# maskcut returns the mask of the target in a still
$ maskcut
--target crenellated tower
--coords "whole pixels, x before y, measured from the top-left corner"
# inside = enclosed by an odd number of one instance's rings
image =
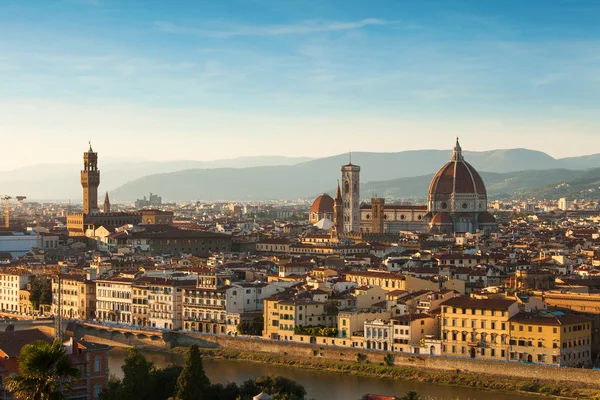
[[[100,183],[100,172],[98,169],[98,158],[97,153],[94,152],[90,142],[89,150],[84,153],[84,168],[81,172],[81,184],[83,188],[83,213],[86,215],[99,213],[98,204],[98,187]]]

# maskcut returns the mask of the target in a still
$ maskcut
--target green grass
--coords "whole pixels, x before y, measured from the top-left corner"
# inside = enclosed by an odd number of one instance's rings
[[[581,389],[569,385],[533,380],[523,380],[469,373],[461,371],[448,372],[411,367],[398,367],[385,365],[383,357],[380,364],[365,362],[347,362],[304,357],[286,356],[275,354],[250,352],[222,349],[201,349],[204,356],[211,358],[219,358],[249,361],[297,368],[301,368],[382,378],[467,387],[510,392],[521,392],[534,393],[549,396],[558,396],[566,398],[600,398],[600,392],[592,394],[589,390]]]

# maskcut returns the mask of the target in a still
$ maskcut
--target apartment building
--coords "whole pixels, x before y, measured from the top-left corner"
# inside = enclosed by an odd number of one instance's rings
[[[7,312],[18,313],[20,309],[20,291],[27,289],[27,285],[31,279],[31,275],[21,271],[14,270],[12,271],[7,271],[0,273],[0,311]]]
[[[423,346],[425,339],[430,338],[438,337],[439,327],[437,318],[431,315],[422,313],[408,314],[390,319],[393,329],[392,335],[393,343],[392,349],[394,351],[418,354],[433,354],[436,349],[428,349]]]
[[[96,280],[96,319],[103,322],[115,322],[125,324],[133,324],[133,286],[134,278],[131,276],[115,276],[115,277],[100,279]]]
[[[263,313],[264,325],[263,336],[271,339],[280,340],[293,340],[296,327],[316,326],[331,327],[335,326],[336,322],[336,316],[326,315],[325,310],[324,302],[316,300],[311,292],[304,292],[299,294],[291,290],[287,290],[264,299],[264,309]]]
[[[149,321],[148,317],[149,313],[148,300],[148,290],[147,285],[143,282],[133,282],[132,287],[132,324],[137,326],[144,327],[149,326]]]
[[[195,287],[194,282],[183,280],[176,280],[165,278],[140,278],[146,284],[147,290],[147,302],[148,326],[164,329],[173,329],[177,330],[182,328],[183,290],[186,287]]]
[[[464,357],[497,360],[508,360],[510,331],[509,330],[509,319],[519,312],[518,301],[513,299],[480,299],[461,297],[455,297],[444,302],[441,306],[441,318],[442,354],[455,357]]]
[[[197,278],[196,286],[191,288],[183,288],[183,329],[216,334],[225,334],[227,331],[227,319],[226,292],[231,288],[230,283],[231,275],[219,272],[199,272]]]
[[[587,366],[592,363],[591,350],[592,320],[582,316],[555,311],[551,312],[541,311],[520,312],[510,319],[510,361],[556,365],[556,366],[575,367]]]
[[[61,308],[61,315],[67,319],[76,319],[89,320],[95,318],[96,304],[96,284],[94,281],[87,279],[86,275],[78,274],[60,274],[60,286],[59,283],[59,277],[52,277],[52,306],[51,310],[54,316],[58,314],[58,302],[60,296]]]

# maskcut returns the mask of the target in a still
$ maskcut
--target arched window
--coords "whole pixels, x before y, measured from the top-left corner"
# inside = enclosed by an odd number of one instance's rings
[[[350,186],[348,181],[345,181],[344,186],[344,193],[349,193],[350,191]]]

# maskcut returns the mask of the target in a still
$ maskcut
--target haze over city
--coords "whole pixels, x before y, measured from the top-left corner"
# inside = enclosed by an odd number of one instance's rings
[[[0,170],[41,163],[57,163],[77,159],[88,140],[111,152],[104,157],[158,160],[207,160],[269,154],[285,156],[321,157],[356,150],[381,152],[417,149],[448,149],[458,134],[471,151],[521,147],[544,151],[557,158],[593,153],[600,146],[599,75],[600,30],[597,21],[600,6],[594,2],[505,1],[501,2],[446,1],[412,2],[382,1],[366,4],[361,1],[227,1],[129,2],[105,0],[40,1],[3,1],[0,5],[0,131],[3,140],[10,140],[12,151],[3,153]]]

